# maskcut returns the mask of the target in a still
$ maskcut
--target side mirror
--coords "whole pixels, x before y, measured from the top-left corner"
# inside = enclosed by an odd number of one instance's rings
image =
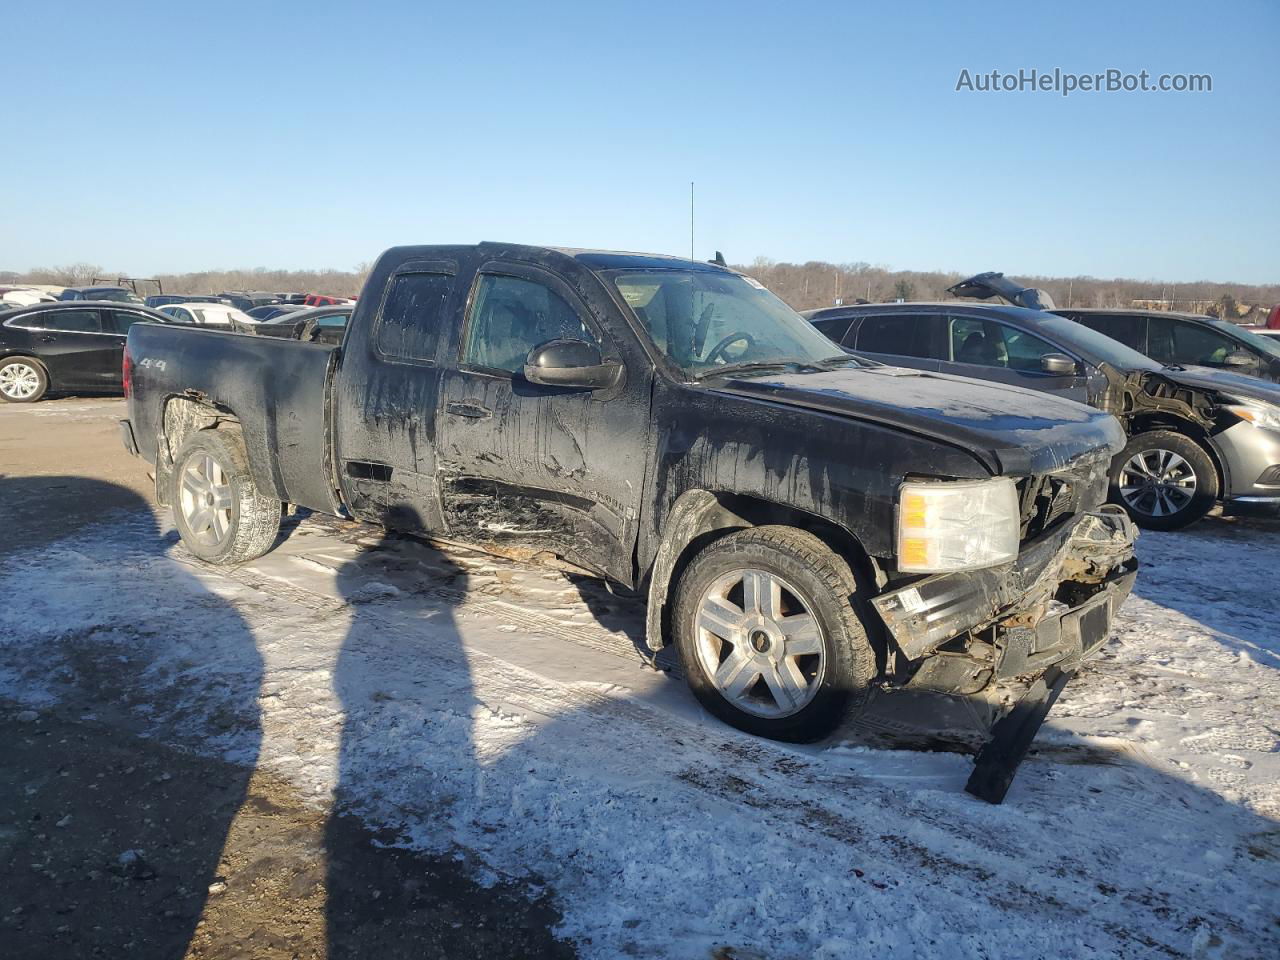
[[[595,344],[573,339],[557,339],[537,345],[527,355],[524,367],[524,375],[529,382],[540,385],[594,390],[615,386],[620,380],[623,368],[619,362],[603,360],[599,349]]]
[[[1247,367],[1254,365],[1254,359],[1248,352],[1241,350],[1237,350],[1228,354],[1223,361],[1223,365],[1229,367]]]
[[[1041,367],[1044,373],[1062,376],[1072,376],[1078,374],[1078,366],[1075,360],[1063,354],[1051,354],[1042,355],[1041,362]]]

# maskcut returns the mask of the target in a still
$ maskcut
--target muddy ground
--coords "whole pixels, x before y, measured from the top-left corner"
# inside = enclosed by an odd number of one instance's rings
[[[110,670],[97,671],[98,683],[50,709],[34,710],[0,700],[0,940],[0,955],[9,960],[97,957],[160,960],[170,958],[486,958],[571,957],[574,951],[550,932],[558,918],[549,892],[530,898],[527,885],[478,884],[458,852],[434,857],[389,846],[393,837],[370,830],[358,818],[304,803],[288,784],[260,770],[248,778],[232,765],[148,740],[136,717],[123,709]],[[4,492],[0,563],[21,564],[23,553],[98,521],[106,512],[136,503],[134,492],[152,501],[145,465],[123,452],[113,419],[124,412],[123,400],[66,398],[31,407],[0,404],[0,479]],[[74,477],[111,481],[100,496],[86,497]],[[206,839],[223,831],[228,838],[215,856]]]

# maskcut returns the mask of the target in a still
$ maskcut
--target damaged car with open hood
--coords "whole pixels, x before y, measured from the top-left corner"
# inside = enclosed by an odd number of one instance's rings
[[[1225,370],[1161,364],[1103,333],[1055,313],[1053,301],[1044,291],[1025,287],[998,273],[983,273],[947,288],[952,295],[1005,303],[956,301],[883,303],[827,308],[805,313],[813,324],[851,353],[889,364],[1007,384],[1079,400],[1118,417],[1129,439],[1110,467],[1110,500],[1124,507],[1139,525],[1158,530],[1180,529],[1202,518],[1219,502],[1229,514],[1280,514],[1280,385]]]
[[[653,654],[674,643],[693,694],[714,715],[752,734],[794,742],[822,739],[859,712],[877,689],[910,688],[968,699],[992,726],[969,789],[998,803],[1054,699],[1086,659],[1100,648],[1135,578],[1134,527],[1123,511],[1106,504],[1109,465],[1126,440],[1116,418],[1067,398],[865,361],[846,354],[753,279],[720,265],[661,256],[483,243],[393,248],[378,259],[338,346],[141,324],[131,329],[126,360],[129,417],[120,425],[125,446],[155,465],[157,497],[171,507],[188,550],[211,563],[240,564],[266,552],[276,539],[283,505],[291,504],[589,573],[647,599],[647,646]]]

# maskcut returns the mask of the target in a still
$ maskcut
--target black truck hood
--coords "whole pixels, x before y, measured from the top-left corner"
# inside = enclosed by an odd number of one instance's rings
[[[1109,415],[1073,401],[1030,390],[895,367],[870,367],[716,380],[712,389],[737,396],[750,397],[883,424],[966,449],[995,474],[1020,476],[1053,472],[1080,458],[1105,451],[1110,455],[1120,451],[1126,439],[1119,423]],[[928,473],[928,464],[921,464],[921,473]]]
[[[983,300],[995,297],[1002,299],[1013,305],[1035,310],[1048,311],[1055,309],[1055,305],[1051,297],[1043,290],[1023,287],[1007,278],[1000,272],[985,272],[959,282],[947,288],[947,292],[958,297],[970,297]]]

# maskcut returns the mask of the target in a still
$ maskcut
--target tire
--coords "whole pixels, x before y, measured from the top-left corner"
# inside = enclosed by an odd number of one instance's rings
[[[1215,465],[1203,447],[1184,435],[1168,430],[1157,430],[1134,436],[1112,463],[1110,479],[1110,497],[1113,502],[1123,507],[1140,527],[1164,531],[1180,529],[1204,517],[1219,498],[1219,480]]]
[[[49,380],[47,372],[41,363],[29,357],[16,356],[4,358],[0,363],[0,400],[15,403],[31,403],[42,399],[48,390]]]
[[[187,438],[178,451],[171,476],[170,497],[178,530],[186,549],[202,559],[220,565],[234,565],[252,560],[264,554],[272,547],[280,529],[282,502],[260,494],[250,471],[239,429],[224,427],[197,431]]]
[[[674,638],[690,689],[706,709],[734,727],[768,739],[809,743],[827,735],[866,705],[876,670],[874,653],[854,598],[858,588],[848,564],[811,533],[787,526],[761,526],[732,533],[710,544],[694,557],[679,579],[672,619]],[[783,620],[808,614],[809,622]]]

